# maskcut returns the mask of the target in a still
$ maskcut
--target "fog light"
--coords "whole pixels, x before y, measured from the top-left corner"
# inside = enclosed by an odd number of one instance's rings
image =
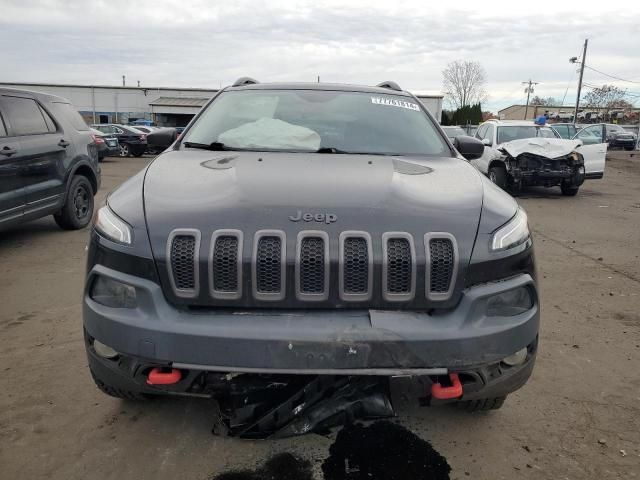
[[[503,359],[503,363],[504,363],[510,366],[514,366],[521,365],[526,360],[527,356],[527,348],[524,348],[509,356]]]
[[[117,308],[135,308],[137,305],[135,288],[131,286],[103,276],[97,276],[92,286],[90,294],[90,298],[100,304],[108,307]]]
[[[94,349],[98,355],[109,360],[118,356],[118,352],[106,345],[94,339],[93,345]]]
[[[533,300],[530,291],[527,287],[519,287],[490,297],[487,301],[487,316],[514,316],[525,312],[533,307]]]

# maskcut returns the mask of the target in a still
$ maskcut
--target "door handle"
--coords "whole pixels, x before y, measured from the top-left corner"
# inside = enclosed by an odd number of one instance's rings
[[[8,157],[17,153],[17,150],[9,147],[7,146],[5,146],[1,151],[0,149],[0,154],[7,156],[9,156]]]
[[[61,139],[58,143],[57,145],[65,148],[70,145],[70,142],[68,142],[63,139]]]

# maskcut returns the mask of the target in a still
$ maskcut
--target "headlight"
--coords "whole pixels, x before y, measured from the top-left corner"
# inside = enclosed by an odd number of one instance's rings
[[[137,304],[136,293],[135,288],[131,286],[109,278],[100,275],[95,278],[90,293],[90,298],[101,305],[114,308],[136,308]]]
[[[487,301],[487,316],[514,316],[525,312],[533,307],[533,300],[530,291],[527,287],[519,287],[490,297]]]
[[[132,239],[131,228],[122,220],[118,217],[113,212],[107,205],[98,210],[94,226],[99,233],[109,239],[115,242],[127,245],[131,244]]]
[[[509,249],[525,243],[530,239],[530,235],[526,213],[520,207],[515,216],[506,224],[497,230],[493,235],[492,239],[491,250],[496,251],[501,251]]]

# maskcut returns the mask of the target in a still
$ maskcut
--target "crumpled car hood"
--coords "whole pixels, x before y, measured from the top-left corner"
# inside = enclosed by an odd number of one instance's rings
[[[567,156],[582,145],[582,141],[578,140],[555,139],[539,138],[531,138],[529,139],[523,139],[507,142],[501,145],[500,149],[515,158],[524,153],[527,153],[551,159]]]

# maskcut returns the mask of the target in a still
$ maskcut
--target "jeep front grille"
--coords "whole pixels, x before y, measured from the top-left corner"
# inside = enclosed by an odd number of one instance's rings
[[[169,236],[167,257],[169,258],[168,269],[169,277],[176,295],[182,297],[194,297],[198,295],[199,286],[198,269],[198,257],[200,241],[200,231],[189,229],[179,229],[172,232]]]
[[[458,254],[455,238],[447,233],[429,233],[424,236],[424,244],[407,232],[387,232],[382,235],[381,241],[374,241],[369,233],[360,231],[346,231],[341,233],[338,242],[332,243],[326,231],[302,231],[289,244],[291,248],[287,250],[287,238],[282,230],[263,230],[256,232],[245,250],[243,242],[243,233],[239,230],[216,230],[207,244],[209,261],[205,264],[206,254],[200,252],[200,231],[185,229],[172,231],[167,244],[167,269],[171,286],[176,296],[186,298],[199,298],[199,303],[205,302],[206,288],[204,294],[200,295],[199,260],[207,271],[204,280],[208,287],[209,298],[224,300],[247,299],[246,305],[254,305],[254,300],[265,301],[288,300],[309,301],[325,301],[331,299],[353,302],[371,301],[381,305],[379,295],[386,302],[410,302],[421,298],[436,301],[447,300],[452,294],[457,274]],[[417,296],[416,287],[418,282],[421,290]],[[287,275],[294,276],[288,282]],[[416,247],[420,249],[417,256]]]

